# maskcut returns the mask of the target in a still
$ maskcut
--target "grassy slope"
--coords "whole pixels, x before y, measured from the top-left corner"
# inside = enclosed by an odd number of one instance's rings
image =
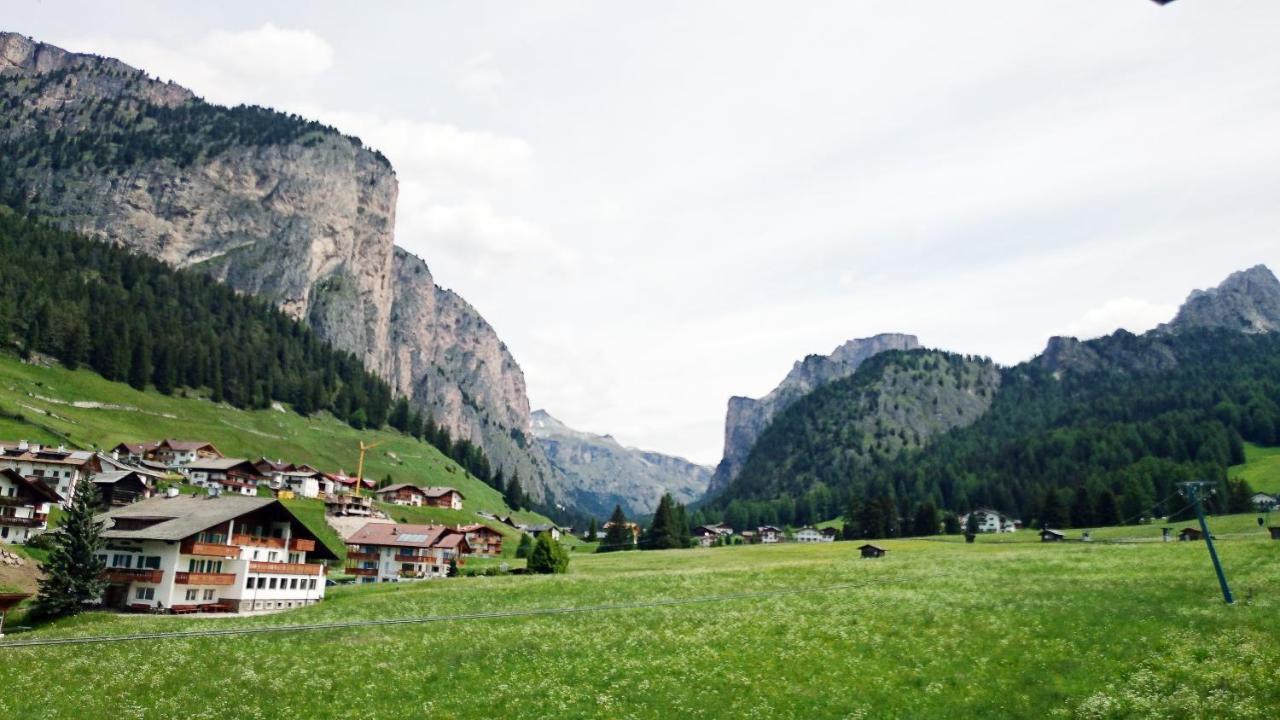
[[[1249,482],[1250,486],[1257,492],[1280,493],[1280,447],[1261,447],[1247,442],[1245,446],[1246,458],[1245,464],[1233,466],[1229,469],[1229,476],[1242,478]]]
[[[410,584],[332,589],[328,602],[288,615],[207,620],[90,614],[24,636],[37,637],[416,616],[702,597],[713,594],[850,584],[844,589],[643,609],[289,634],[6,650],[0,670],[0,717],[115,716],[154,718],[205,716],[317,716],[333,714],[335,698],[364,717],[577,717],[797,717],[1262,717],[1280,702],[1280,687],[1273,682],[1280,649],[1273,639],[1280,581],[1273,568],[1279,546],[1257,530],[1247,536],[1224,533],[1218,548],[1242,602],[1224,607],[1201,543],[1084,544],[1080,543],[884,541],[889,557],[874,562],[856,559],[853,543],[737,547],[575,557],[568,576],[471,578]],[[60,682],[52,683],[30,667],[60,667]],[[128,666],[132,673],[102,675],[93,668]],[[1244,527],[1251,516],[1214,521]],[[208,673],[209,657],[218,657],[219,672]]]
[[[359,440],[382,443],[366,455],[365,476],[380,479],[390,475],[394,481],[455,487],[463,492],[466,501],[458,522],[475,522],[477,509],[500,514],[509,512],[501,495],[431,446],[393,431],[358,431],[324,414],[307,418],[280,410],[242,411],[199,398],[167,397],[154,392],[139,392],[125,384],[108,382],[91,371],[29,365],[9,355],[0,354],[0,439],[64,442],[80,447],[109,448],[122,441],[154,440],[162,437],[209,440],[227,455],[255,459],[262,456],[309,463],[323,470],[356,472]],[[116,405],[117,409],[75,407],[69,403],[86,401]],[[319,504],[301,502],[293,506],[314,513]],[[530,513],[518,514],[533,522],[546,522],[546,518]]]

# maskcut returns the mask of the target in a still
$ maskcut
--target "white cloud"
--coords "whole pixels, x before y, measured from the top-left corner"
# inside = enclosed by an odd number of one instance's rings
[[[1178,306],[1151,302],[1143,299],[1128,297],[1120,297],[1111,299],[1098,306],[1089,309],[1079,319],[1067,325],[1065,334],[1082,339],[1086,339],[1109,334],[1121,328],[1137,334],[1142,333],[1172,319]]]

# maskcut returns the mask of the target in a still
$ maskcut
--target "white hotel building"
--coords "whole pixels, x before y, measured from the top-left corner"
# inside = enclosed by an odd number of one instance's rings
[[[102,601],[111,607],[174,612],[280,610],[314,604],[325,597],[325,565],[307,561],[337,559],[279,500],[231,495],[209,496],[180,495],[155,497],[112,510],[98,517],[106,522],[104,533],[107,588]]]

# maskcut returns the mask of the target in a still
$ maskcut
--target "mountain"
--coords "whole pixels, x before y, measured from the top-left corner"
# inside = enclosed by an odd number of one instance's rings
[[[1001,384],[1001,373],[992,361],[933,350],[886,351],[869,358],[850,376],[822,385],[778,414],[756,441],[738,475],[711,506],[724,508],[732,500],[773,500],[784,498],[795,506],[781,514],[774,522],[805,524],[816,523],[842,511],[836,490],[867,469],[924,446],[933,436],[973,423],[988,410]]]
[[[622,446],[611,436],[593,434],[572,429],[543,410],[537,410],[532,414],[533,432],[556,472],[566,478],[566,485],[573,490],[565,499],[582,512],[599,517],[607,517],[617,504],[631,517],[652,513],[663,493],[670,492],[676,501],[687,504],[699,498],[705,493],[713,469],[680,458]]]
[[[812,517],[846,515],[851,507],[891,507],[904,519],[925,501],[955,512],[990,506],[1025,520],[1075,527],[1136,521],[1145,516],[1184,516],[1188,509],[1176,483],[1199,479],[1219,483],[1210,507],[1214,512],[1246,511],[1247,488],[1228,478],[1228,467],[1244,462],[1243,442],[1280,446],[1280,332],[1267,331],[1267,305],[1277,285],[1269,271],[1257,268],[1233,275],[1216,290],[1193,294],[1173,322],[1140,336],[1123,330],[1096,339],[1053,338],[1042,355],[1000,371],[988,365],[971,386],[995,391],[987,407],[968,403],[946,428],[920,439],[884,421],[886,407],[896,407],[908,419],[918,408],[922,390],[936,394],[941,407],[959,398],[934,367],[919,364],[932,353],[885,353],[867,362],[853,375],[820,388],[781,413],[758,439],[737,479],[704,507],[705,520],[718,513],[740,524],[812,521]],[[972,361],[942,354],[951,363]],[[884,381],[892,375],[902,379],[896,386]],[[883,425],[870,439],[866,429]]]
[[[1261,264],[1232,274],[1215,289],[1193,291],[1172,321],[1161,328],[1167,332],[1199,327],[1223,328],[1250,333],[1280,331],[1280,282],[1266,266]]]
[[[853,374],[864,361],[877,354],[889,350],[910,350],[920,347],[916,336],[899,334],[881,334],[872,337],[850,340],[834,350],[830,355],[810,355],[795,363],[783,381],[768,394],[758,399],[736,396],[729,399],[725,428],[725,448],[723,458],[717,467],[708,488],[708,494],[713,495],[726,487],[736,477],[756,440],[769,424],[773,418],[797,400],[822,385]]]
[[[256,107],[226,108],[205,103],[184,87],[156,80],[117,60],[73,53],[11,33],[0,33],[0,200],[72,230],[154,256],[175,267],[200,270],[242,292],[263,297],[340,349],[349,350],[453,435],[481,445],[493,467],[520,474],[532,498],[554,503],[551,467],[530,434],[530,412],[522,370],[491,326],[460,296],[437,285],[426,263],[393,244],[398,181],[383,155],[320,123]]]

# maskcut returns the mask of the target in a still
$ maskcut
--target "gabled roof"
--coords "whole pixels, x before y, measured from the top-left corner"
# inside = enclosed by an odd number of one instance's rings
[[[119,470],[97,473],[92,477],[92,481],[96,484],[113,485],[132,476],[137,478],[144,485],[148,485],[147,480],[148,476],[141,472],[134,470]]]
[[[344,540],[349,545],[368,545],[402,547],[431,548],[446,534],[457,534],[457,532],[443,525],[429,525],[374,523],[368,523]]]
[[[123,450],[129,454],[140,455],[156,449],[159,444],[158,442],[145,442],[137,443],[122,442],[111,449],[117,451]]]
[[[19,487],[25,487],[39,498],[47,502],[61,502],[62,498],[57,491],[47,485],[39,478],[31,478],[25,477],[12,468],[0,469],[0,476],[4,476],[8,481]]]
[[[204,449],[209,449],[220,457],[222,454],[212,443],[204,441],[190,441],[165,439],[156,444],[155,450],[166,448],[174,451],[187,452],[198,451]]]
[[[868,549],[868,548],[882,552],[887,552],[885,548],[879,546],[871,543],[867,543],[862,545],[858,548],[859,550]]]
[[[408,483],[396,483],[377,490],[377,494],[396,492],[402,489],[408,489],[413,490],[421,494],[425,494],[421,487]]]
[[[202,470],[225,471],[234,469],[242,465],[253,472],[257,473],[257,469],[247,459],[239,458],[207,458],[193,461],[179,466],[179,469],[188,470]]]
[[[425,488],[421,488],[422,492],[429,498],[441,497],[451,493],[457,493],[461,498],[465,499],[465,496],[459,491],[451,487],[429,487]]]

